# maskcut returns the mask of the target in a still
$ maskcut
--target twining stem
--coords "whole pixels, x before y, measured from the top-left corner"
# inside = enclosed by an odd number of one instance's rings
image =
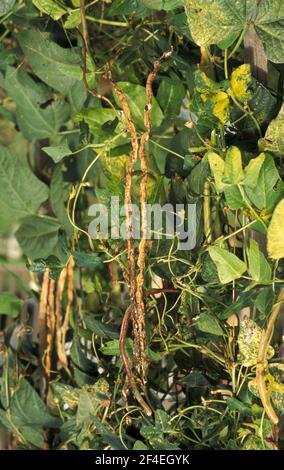
[[[61,350],[63,354],[64,360],[63,364],[66,369],[68,365],[65,349],[66,337],[70,319],[73,300],[73,296],[74,284],[73,279],[75,264],[74,259],[75,258],[71,257],[67,266],[67,279],[68,283],[67,290],[67,304],[63,324],[61,330]]]
[[[255,126],[260,138],[262,137],[262,131],[259,123],[254,115],[253,111],[249,110],[251,109],[246,109],[241,105],[232,92],[231,93],[230,95],[232,100],[235,104],[246,116],[252,120]]]
[[[52,366],[52,358],[54,337],[55,327],[55,312],[54,307],[55,309],[54,296],[55,282],[53,279],[49,279],[49,289],[47,302],[46,315],[46,324],[47,328],[46,341],[46,348],[44,354],[44,367],[47,380],[48,382],[51,374]]]
[[[39,345],[39,352],[42,359],[45,353],[46,345],[46,337],[47,331],[46,324],[47,306],[48,302],[49,284],[49,278],[50,272],[48,269],[44,274],[42,283],[40,299],[39,306],[38,318],[39,338],[38,337]]]
[[[228,60],[233,57],[233,56],[238,50],[242,43],[247,32],[249,28],[249,26],[250,25],[246,24],[236,43],[234,47],[228,56]]]
[[[266,385],[266,354],[274,329],[275,324],[281,309],[281,306],[284,301],[284,287],[280,292],[269,319],[266,330],[263,332],[259,347],[257,363],[256,372],[256,379],[261,401],[268,417],[274,425],[278,425],[279,419],[274,410],[271,404],[270,400],[269,391]]]
[[[80,13],[82,26],[84,42],[89,53],[90,42],[87,23],[85,12],[85,0],[80,0]]]
[[[132,372],[130,365],[125,352],[125,342],[130,318],[131,316],[134,333],[134,352],[135,364],[140,363],[139,357],[145,357],[145,353],[141,347],[145,347],[144,335],[143,333],[142,340],[140,335],[143,330],[143,325],[138,324],[140,319],[137,315],[136,296],[136,289],[137,285],[136,280],[135,250],[134,246],[133,231],[132,194],[134,166],[138,158],[139,144],[136,128],[132,120],[131,113],[128,101],[125,95],[112,78],[111,70],[109,73],[109,78],[112,84],[113,88],[122,107],[127,129],[130,135],[131,140],[132,152],[127,165],[125,184],[125,195],[124,200],[126,211],[127,243],[128,273],[126,273],[126,277],[129,289],[130,299],[130,305],[124,315],[120,335],[120,347],[121,355],[124,365],[127,378],[136,399],[141,405],[147,414],[152,414],[151,410],[145,402],[138,389],[136,383],[136,379]],[[139,351],[137,351],[137,343],[139,346]],[[136,370],[136,377],[138,371]]]
[[[124,200],[126,211],[127,242],[128,264],[129,265],[128,282],[131,303],[135,302],[136,281],[135,262],[135,256],[133,234],[133,224],[132,201],[132,188],[133,184],[132,179],[134,170],[134,166],[138,158],[139,144],[136,128],[132,120],[131,113],[128,101],[124,93],[113,80],[110,71],[109,76],[114,90],[121,104],[128,132],[129,132],[131,140],[132,152],[127,166],[125,182],[125,195]],[[134,317],[136,312],[132,311]]]
[[[142,176],[140,182],[140,200],[141,222],[141,239],[139,245],[139,251],[137,264],[139,272],[137,278],[136,297],[137,319],[137,325],[139,329],[138,333],[135,338],[134,347],[134,361],[136,358],[136,363],[135,365],[141,373],[143,382],[146,383],[147,364],[146,351],[145,313],[145,308],[143,298],[143,292],[145,272],[145,256],[148,233],[147,226],[147,184],[148,174],[147,161],[145,153],[145,147],[150,138],[151,130],[151,125],[150,116],[152,108],[153,98],[152,84],[155,79],[160,68],[160,61],[155,61],[152,72],[148,75],[146,85],[146,92],[147,102],[144,109],[144,120],[145,130],[141,137],[138,155],[140,161]]]
[[[85,184],[85,181],[89,172],[103,153],[105,152],[103,150],[96,155],[92,161],[88,166],[84,173],[77,189],[77,190],[72,191],[69,197],[68,203],[67,206],[67,212],[68,218],[71,224],[75,229],[77,231],[83,233],[87,236],[91,250],[94,251],[94,247],[93,244],[92,239],[89,234],[89,233],[79,227],[76,223],[75,217],[76,215],[76,209],[79,196],[82,189]],[[74,199],[71,214],[70,213],[70,203],[72,199]]]
[[[147,178],[148,174],[147,161],[145,153],[145,148],[150,138],[151,130],[151,125],[150,116],[152,108],[153,96],[152,85],[160,68],[160,63],[161,59],[168,57],[172,52],[164,54],[160,60],[155,62],[153,69],[147,77],[146,88],[146,94],[147,102],[144,109],[144,121],[145,129],[141,137],[140,144],[138,138],[136,128],[132,120],[131,112],[127,97],[124,93],[114,81],[110,69],[108,76],[122,108],[128,131],[130,135],[132,148],[132,153],[127,166],[125,192],[126,224],[128,232],[127,237],[127,245],[129,272],[128,275],[128,283],[130,294],[130,307],[125,313],[121,330],[120,341],[121,354],[126,365],[125,370],[134,395],[139,395],[138,402],[144,402],[136,386],[128,360],[126,360],[125,349],[124,347],[129,319],[131,314],[134,333],[134,348],[133,352],[135,369],[137,380],[142,378],[143,388],[145,392],[147,370],[145,316],[145,309],[143,297],[143,293],[145,273],[145,257],[147,238],[148,233],[147,226]],[[141,237],[139,245],[137,265],[138,269],[138,274],[136,279],[136,269],[133,233],[132,194],[132,180],[134,169],[134,165],[139,157],[142,176],[140,182]]]
[[[209,181],[206,181],[204,185],[204,189],[203,194],[204,198],[203,203],[203,214],[204,230],[205,240],[207,244],[210,244],[212,240],[212,231],[211,216],[211,212],[210,191],[210,185]]]
[[[127,309],[124,315],[121,327],[120,334],[120,352],[123,364],[125,369],[126,375],[134,395],[137,401],[141,406],[144,410],[147,415],[150,416],[152,415],[152,410],[148,404],[144,400],[137,387],[134,377],[132,373],[130,364],[126,354],[125,347],[125,343],[128,329],[129,325],[130,317],[132,317],[132,313],[133,305],[130,305]]]
[[[77,30],[82,39],[83,45],[83,74],[82,78],[86,91],[93,96],[106,102],[113,110],[114,107],[111,101],[106,97],[97,93],[97,91],[90,88],[87,77],[87,53],[92,61],[92,55],[90,49],[90,43],[89,34],[87,26],[87,22],[85,12],[85,4],[84,0],[80,0],[80,12],[82,27],[82,34],[79,28]]]
[[[57,355],[60,362],[64,365],[66,364],[66,355],[64,350],[62,350],[61,331],[62,322],[61,318],[62,312],[62,301],[65,285],[67,274],[67,265],[62,270],[59,277],[58,282],[57,280],[56,301],[55,315],[56,321],[56,345]]]
[[[92,22],[98,23],[103,25],[119,27],[129,27],[129,24],[126,22],[121,22],[108,20],[104,19],[100,19],[89,16],[87,16],[87,19]]]
[[[224,72],[225,78],[227,81],[229,77],[228,70],[228,48],[226,48],[224,52]]]

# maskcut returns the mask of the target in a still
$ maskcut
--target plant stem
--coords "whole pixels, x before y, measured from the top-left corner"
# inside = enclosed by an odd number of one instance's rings
[[[269,390],[267,390],[266,381],[266,354],[274,329],[275,324],[281,309],[281,306],[284,301],[284,287],[280,292],[269,319],[267,327],[265,331],[263,332],[259,347],[256,371],[256,379],[261,401],[268,417],[274,425],[278,425],[279,419],[274,410],[271,404],[269,394]]]
[[[86,19],[92,22],[97,23],[104,25],[110,26],[121,27],[129,27],[129,24],[126,22],[121,22],[108,20],[104,19],[100,19],[89,16],[86,16]]]

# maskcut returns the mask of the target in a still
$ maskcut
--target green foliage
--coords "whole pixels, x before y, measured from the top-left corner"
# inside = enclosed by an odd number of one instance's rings
[[[26,163],[20,161],[18,157],[3,146],[0,147],[0,167],[1,187],[0,191],[1,195],[0,203],[1,213],[1,227],[7,226],[35,213],[39,207],[48,197],[48,188],[38,179],[34,175]]]
[[[82,59],[80,49],[68,49],[61,47],[53,41],[51,41],[48,33],[41,32],[40,35],[37,31],[29,30],[25,30],[19,33],[18,38],[21,47],[35,75],[52,88],[64,94],[74,86],[78,80],[82,80],[82,71],[81,67]]]
[[[0,8],[0,230],[5,245],[14,234],[20,254],[17,260],[1,249],[2,272],[17,285],[12,293],[5,285],[0,295],[1,340],[0,361],[0,425],[13,436],[15,449],[97,450],[110,449],[157,450],[213,449],[240,450],[266,450],[277,445],[256,374],[262,341],[283,287],[284,238],[283,233],[284,207],[283,68],[284,58],[284,8],[282,0],[240,0],[233,2],[226,0],[84,0],[87,31],[78,0],[3,0]],[[110,211],[111,195],[124,200],[129,184],[127,169],[131,157],[136,157],[136,143],[145,140],[145,163],[140,153],[132,165],[132,201],[139,205],[146,173],[147,203],[196,204],[196,245],[190,250],[181,250],[175,240],[164,237],[146,242],[144,292],[148,398],[142,389],[143,400],[151,403],[153,414],[143,407],[129,380],[125,381],[125,355],[130,364],[133,381],[140,387],[139,363],[134,365],[137,335],[131,315],[128,328],[125,315],[129,306],[129,258],[126,241],[116,237],[92,240],[87,231],[92,218],[88,209],[95,203],[104,204]],[[279,418],[284,412],[282,333],[277,326],[266,347],[263,370],[268,400]],[[245,62],[245,36],[252,27],[263,44],[268,63],[268,83],[258,83],[253,65]],[[17,270],[19,262],[32,281],[25,285]],[[137,238],[133,241],[135,265],[141,246]],[[149,77],[153,78],[151,106],[149,102]],[[30,311],[30,304],[39,304],[38,315]],[[156,62],[157,75],[150,75]],[[126,222],[122,212],[118,221]],[[136,290],[139,278],[135,272]]]
[[[10,67],[7,71],[5,79],[6,89],[15,102],[17,108],[16,117],[18,125],[25,138],[32,141],[36,139],[53,138],[60,128],[67,120],[69,116],[69,107],[67,103],[62,100],[52,100],[52,93],[42,84],[37,83],[21,68],[17,69]],[[44,105],[47,103],[46,108]]]
[[[6,315],[13,317],[18,317],[20,312],[21,304],[22,306],[23,301],[13,294],[9,292],[1,292],[0,297],[0,313]]]
[[[186,0],[185,2],[189,25],[193,38],[197,44],[204,46],[227,42],[227,47],[233,43],[237,34],[242,34],[246,31],[248,22],[252,23],[259,37],[263,42],[267,56],[271,61],[276,63],[283,62],[284,54],[284,28],[283,24],[284,14],[284,6],[281,0],[265,0],[259,3],[252,0],[241,0],[230,5],[226,0],[203,0],[200,2],[197,0]],[[218,22],[212,21],[212,18],[218,18]]]

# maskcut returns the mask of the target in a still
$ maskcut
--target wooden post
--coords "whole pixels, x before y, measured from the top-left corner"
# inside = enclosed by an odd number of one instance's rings
[[[250,64],[252,69],[253,76],[261,83],[265,86],[267,85],[268,63],[265,53],[263,45],[261,41],[257,35],[253,25],[251,25],[245,37],[244,42],[245,49],[244,52],[245,58],[245,62]]]

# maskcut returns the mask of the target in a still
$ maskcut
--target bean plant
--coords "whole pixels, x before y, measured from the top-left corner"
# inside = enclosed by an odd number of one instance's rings
[[[284,408],[283,322],[282,318],[284,259],[284,109],[283,105],[284,55],[284,1],[272,0],[0,0],[0,230],[3,243],[14,243],[17,257],[1,249],[1,272],[15,289],[2,288],[0,295],[0,423],[8,449],[108,450],[179,450],[191,449],[248,450],[275,450],[282,447],[281,418]],[[182,249],[176,237],[146,237],[145,205],[190,205],[195,208],[196,239],[193,247]],[[113,196],[127,206],[118,222],[126,224],[126,238],[91,236],[89,228],[95,215],[90,209],[96,203],[111,211]],[[133,203],[141,209],[140,237],[133,237]],[[14,267],[21,265],[25,282]],[[185,212],[184,223],[191,223]]]

